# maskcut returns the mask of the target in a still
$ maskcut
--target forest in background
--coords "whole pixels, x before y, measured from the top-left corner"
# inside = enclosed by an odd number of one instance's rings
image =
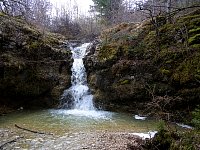
[[[0,12],[13,16],[25,19],[28,22],[36,25],[43,30],[48,30],[52,32],[59,33],[71,38],[78,38],[80,39],[84,37],[91,39],[99,35],[101,30],[115,25],[124,22],[141,22],[148,19],[152,19],[157,16],[166,16],[170,20],[171,17],[177,14],[183,14],[189,11],[194,8],[199,7],[200,0],[136,0],[93,0],[94,4],[93,6],[90,6],[90,11],[86,14],[80,13],[78,4],[71,1],[66,1],[66,4],[62,5],[58,7],[53,6],[49,0],[0,0]]]

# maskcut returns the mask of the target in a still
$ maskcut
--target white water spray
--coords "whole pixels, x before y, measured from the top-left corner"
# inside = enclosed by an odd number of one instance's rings
[[[87,111],[90,110],[95,110],[92,99],[93,99],[93,96],[90,94],[88,85],[87,84],[87,77],[85,69],[83,62],[83,58],[84,58],[86,54],[86,50],[87,46],[91,43],[85,43],[79,47],[73,48],[71,48],[72,54],[72,56],[74,60],[72,68],[72,72],[71,81],[72,85],[69,89],[65,90],[64,94],[62,96],[61,101],[62,99],[61,104],[63,108],[67,107],[67,108],[71,107],[72,109],[79,110]]]

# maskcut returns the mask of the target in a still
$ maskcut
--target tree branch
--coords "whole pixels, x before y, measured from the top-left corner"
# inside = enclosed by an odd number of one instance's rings
[[[48,133],[36,131],[25,128],[21,127],[16,124],[15,123],[15,128],[16,126],[19,130],[20,129],[30,132],[40,134],[53,135],[52,133]]]

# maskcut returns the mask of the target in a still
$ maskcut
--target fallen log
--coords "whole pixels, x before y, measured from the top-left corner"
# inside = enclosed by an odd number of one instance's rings
[[[47,133],[38,131],[32,130],[18,126],[16,123],[15,126],[16,127],[19,129],[20,129],[30,132],[39,134],[52,135],[54,134],[50,133]]]

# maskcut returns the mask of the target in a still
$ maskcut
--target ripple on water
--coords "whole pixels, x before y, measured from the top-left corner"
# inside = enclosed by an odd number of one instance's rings
[[[52,114],[57,116],[58,115],[62,115],[68,117],[66,116],[72,115],[70,116],[81,117],[86,117],[92,119],[98,119],[109,120],[113,117],[111,116],[115,113],[105,111],[101,111],[89,110],[81,110],[75,109],[67,110],[61,109],[59,110],[51,110],[51,112]]]

